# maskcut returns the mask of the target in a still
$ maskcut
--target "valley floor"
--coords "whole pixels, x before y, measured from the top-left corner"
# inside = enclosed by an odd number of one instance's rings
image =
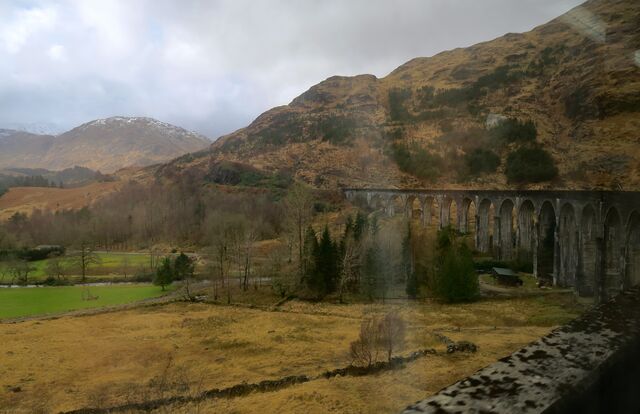
[[[407,342],[400,354],[407,355],[419,349],[433,348],[438,352],[408,363],[403,368],[359,377],[347,376],[314,380],[271,392],[257,392],[233,398],[205,399],[198,403],[161,406],[156,412],[208,413],[333,412],[395,412],[525,345],[579,314],[585,308],[570,295],[557,293],[537,297],[487,298],[473,304],[445,305],[429,301],[390,300],[385,304],[313,304],[294,300],[275,307],[228,306],[204,303],[174,303],[79,317],[65,316],[52,320],[35,320],[12,324],[0,324],[0,408],[16,412],[58,412],[90,407],[111,407],[127,403],[150,401],[177,395],[194,396],[208,390],[296,375],[316,376],[328,370],[350,365],[349,344],[357,338],[361,320],[368,315],[397,309],[407,323]],[[449,354],[434,333],[441,333],[455,340],[468,340],[479,346],[478,352]]]

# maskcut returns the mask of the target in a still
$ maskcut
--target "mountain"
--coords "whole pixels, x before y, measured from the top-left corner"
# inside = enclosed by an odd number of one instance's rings
[[[41,166],[41,158],[50,148],[55,138],[50,135],[39,135],[17,130],[0,129],[0,168],[14,166]]]
[[[113,117],[89,122],[57,136],[30,134],[22,131],[0,130],[0,168],[20,167],[25,168],[43,168],[51,170],[59,170],[76,166],[80,166],[107,173],[129,166],[145,166],[169,160],[177,156],[202,149],[209,145],[211,141],[200,135],[186,130],[151,118],[139,117]]]
[[[58,135],[65,130],[59,126],[61,125],[49,122],[18,123],[14,122],[12,123],[8,123],[2,124],[0,129],[6,129],[20,131],[38,135]]]
[[[369,74],[350,77],[334,76],[314,86],[288,104],[265,112],[248,126],[215,141],[210,148],[149,170],[157,176],[171,176],[187,172],[200,174],[205,180],[225,162],[246,163],[266,173],[288,170],[298,178],[321,188],[334,188],[345,185],[374,186],[457,186],[491,188],[526,187],[640,189],[640,3],[636,0],[590,0],[559,17],[524,34],[510,33],[494,40],[409,61],[381,79]]]

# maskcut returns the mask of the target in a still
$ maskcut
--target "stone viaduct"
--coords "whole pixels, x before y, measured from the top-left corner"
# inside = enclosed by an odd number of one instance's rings
[[[534,277],[551,279],[555,285],[574,288],[579,295],[588,296],[595,295],[598,300],[603,301],[625,289],[640,284],[640,192],[581,191],[458,190],[345,188],[344,193],[348,200],[382,211],[391,217],[400,213],[411,219],[419,219],[423,226],[436,225],[440,227],[451,225],[461,232],[474,234],[475,248],[500,260],[511,260],[522,258],[532,261]]]

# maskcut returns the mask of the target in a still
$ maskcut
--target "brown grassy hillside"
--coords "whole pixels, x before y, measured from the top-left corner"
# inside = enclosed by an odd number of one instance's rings
[[[381,80],[372,75],[330,78],[311,88],[287,105],[274,108],[261,115],[250,125],[218,140],[209,150],[183,157],[155,171],[157,175],[176,174],[188,170],[204,175],[223,159],[245,163],[268,172],[288,170],[297,177],[322,188],[341,186],[455,186],[495,188],[503,187],[610,188],[639,189],[640,183],[640,53],[640,3],[634,0],[591,0],[552,21],[524,34],[507,34],[497,39],[469,47],[443,52],[432,57],[412,59]],[[531,184],[508,182],[505,173],[506,158],[524,143],[498,141],[487,124],[505,118],[533,121],[537,130],[537,138],[525,146],[543,148],[551,155],[559,172],[556,178]],[[496,172],[467,174],[468,154],[487,147],[501,159]],[[397,168],[404,149],[415,159],[411,168]]]
[[[112,193],[121,187],[123,183],[122,181],[115,181],[111,182],[95,182],[82,187],[70,188],[17,187],[9,189],[9,191],[0,198],[0,221],[6,220],[17,212],[26,213],[30,213],[36,209],[56,211],[71,209],[79,209],[83,207],[91,205],[102,198]]]

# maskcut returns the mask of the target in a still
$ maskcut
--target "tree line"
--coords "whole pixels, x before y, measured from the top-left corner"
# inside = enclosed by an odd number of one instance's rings
[[[348,216],[341,232],[333,237],[327,224],[319,234],[310,224],[306,229],[298,269],[298,282],[289,286],[291,290],[281,290],[282,295],[293,292],[319,300],[333,294],[342,302],[346,295],[355,295],[368,300],[385,299],[398,294],[414,298],[424,294],[430,294],[450,302],[472,301],[478,297],[478,281],[473,262],[471,251],[454,229],[447,227],[438,232],[436,240],[429,242],[426,232],[414,229],[411,222],[405,221],[402,229],[393,223],[383,226],[379,225],[375,214],[370,217],[358,211],[354,216]]]
[[[281,296],[296,294],[318,299],[334,294],[342,301],[346,295],[356,295],[371,300],[401,293],[415,298],[424,291],[438,294],[438,273],[454,265],[448,262],[438,262],[450,249],[468,265],[471,254],[464,251],[460,242],[438,243],[428,240],[426,233],[406,222],[402,225],[378,222],[376,214],[363,211],[347,216],[332,230],[327,226],[317,231],[312,227],[314,216],[322,205],[332,206],[341,201],[321,196],[305,185],[295,182],[284,192],[239,192],[204,186],[186,176],[169,185],[157,183],[147,186],[130,182],[115,193],[90,207],[65,211],[36,211],[28,216],[18,212],[0,227],[0,249],[41,244],[54,244],[89,253],[97,249],[150,250],[150,270],[164,269],[168,275],[171,265],[154,252],[154,246],[159,243],[199,249],[206,258],[198,276],[211,279],[214,299],[223,298],[230,302],[234,282],[244,291],[260,285],[264,277]],[[273,242],[258,267],[256,245],[263,240]],[[87,254],[86,266],[81,266],[83,278],[92,262],[92,254]],[[459,300],[453,294],[441,293],[448,300]]]

